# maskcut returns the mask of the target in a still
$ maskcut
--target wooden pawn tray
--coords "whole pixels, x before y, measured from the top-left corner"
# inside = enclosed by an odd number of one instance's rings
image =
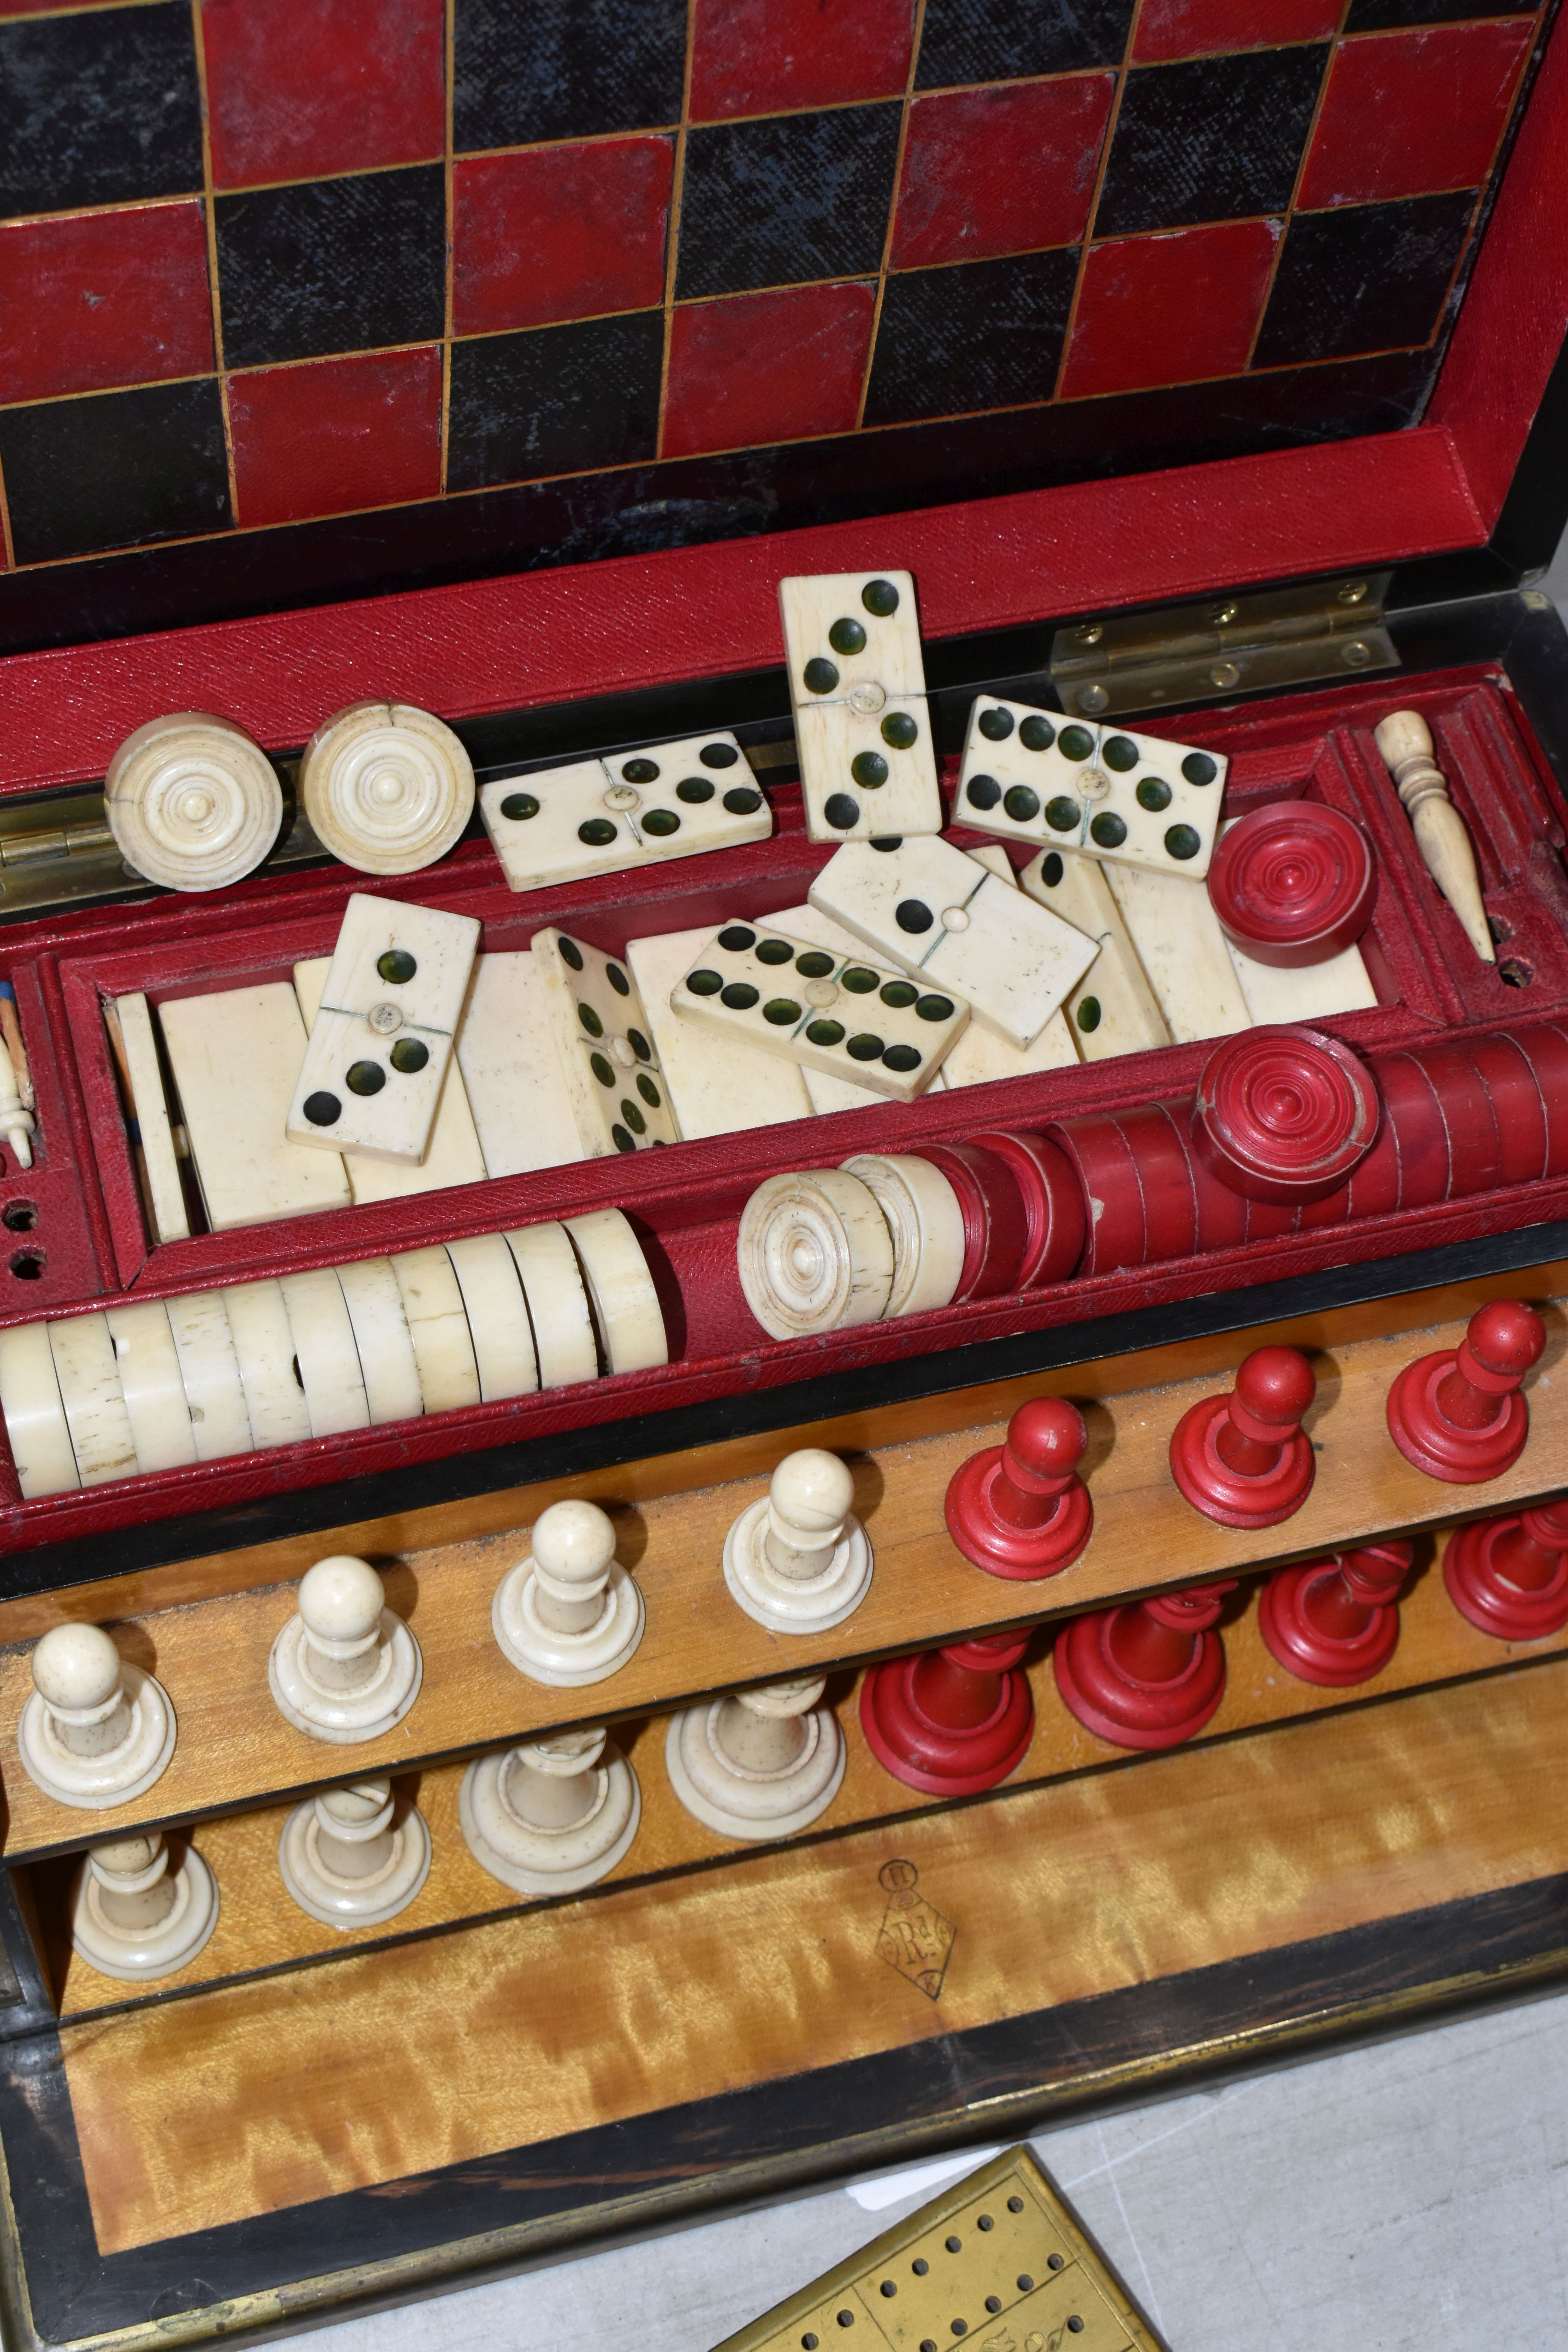
[[[737,1851],[679,1831],[658,1783],[657,1740],[632,1748],[648,1798],[650,1848],[616,1883],[557,1905],[483,1908],[453,1846],[449,1765],[421,1779],[445,1862],[410,1928],[322,1954],[319,1939],[268,1930],[273,1817],[243,1803],[202,1827],[248,1949],[214,1946],[213,1973],[129,2002],[61,1962],[58,1864],[6,1874],[7,1936],[16,1995],[0,2012],[0,2141],[6,2158],[13,2342],[84,2345],[110,2332],[133,2345],[271,2327],[423,2290],[742,2197],[1315,2042],[1554,1980],[1568,1959],[1568,1838],[1556,1796],[1567,1754],[1568,1661],[1558,1640],[1510,1651],[1453,1615],[1424,1541],[1401,1652],[1375,1686],[1344,1695],[1285,1685],[1258,1645],[1246,1596],[1232,1607],[1233,1690],[1209,1737],[1165,1755],[1126,1758],[1078,1733],[1037,1663],[1037,1742],[1016,1785],[957,1806],[910,1799],[858,1745],[837,1813],[792,1844]],[[1197,1543],[1162,1574],[1108,1542],[1110,1567],[1078,1603],[1399,1527],[1436,1528],[1563,1483],[1552,1360],[1532,1383],[1533,1434],[1516,1473],[1483,1490],[1411,1483],[1381,1426],[1381,1395],[1394,1371],[1502,1286],[1495,1274],[1441,1293],[1445,1320],[1363,1341],[1361,1307],[1316,1318],[1317,1342],[1365,1387],[1342,1457],[1326,1444],[1310,1518],[1234,1538],[1184,1513]],[[1147,1376],[1191,1367],[1156,1350],[1110,1391],[1151,1428],[1142,1508],[1177,1527],[1154,1466],[1186,1390]],[[992,1429],[996,1399],[956,1392],[946,1402],[960,1459]],[[1517,1293],[1551,1301],[1554,1264],[1511,1277]],[[946,1468],[935,1400],[917,1440]],[[697,1524],[717,1524],[719,1488],[696,1489]],[[775,1432],[774,1451],[822,1431]]]

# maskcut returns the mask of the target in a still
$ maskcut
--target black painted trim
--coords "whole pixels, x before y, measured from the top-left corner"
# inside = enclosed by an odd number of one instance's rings
[[[1157,2079],[1162,2086],[1305,2042],[1411,2022],[1417,2014],[1505,1998],[1568,1972],[1568,1874],[1423,1910],[634,2118],[374,2189],[357,2190],[103,2258],[98,2253],[57,2035],[43,2032],[0,2053],[0,2126],[36,2326],[46,2341],[73,2340],[342,2270],[449,2252],[449,2276],[507,2266],[593,2238],[707,2211],[772,2185],[796,2184],[984,2131],[1016,2131],[1080,2103],[1107,2100]],[[496,2231],[513,2233],[509,2247],[464,2245]]]

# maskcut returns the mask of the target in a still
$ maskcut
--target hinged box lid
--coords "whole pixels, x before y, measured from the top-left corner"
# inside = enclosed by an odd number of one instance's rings
[[[19,649],[1025,493],[1017,553],[1038,612],[1068,614],[1436,556],[1426,593],[1508,584],[1548,557],[1568,492],[1545,440],[1508,502],[1568,315],[1561,154],[1568,53],[1545,39],[1549,8],[1462,12],[1451,0],[1133,0],[1010,8],[978,0],[874,0],[836,17],[793,0],[733,10],[720,0],[456,2],[449,47],[438,0],[384,1],[303,38],[289,10],[249,18],[163,1],[132,14],[50,7],[0,25],[0,475],[5,482],[0,648]]]

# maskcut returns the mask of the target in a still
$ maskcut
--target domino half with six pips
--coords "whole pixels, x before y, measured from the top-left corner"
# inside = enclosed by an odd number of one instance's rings
[[[942,823],[912,575],[900,572],[790,577],[780,581],[779,594],[808,835],[815,842],[937,833]]]
[[[349,898],[284,1129],[289,1140],[395,1162],[418,1164],[427,1149],[479,941],[481,925],[471,918],[356,893]]]
[[[966,1001],[975,1019],[1020,1049],[1031,1044],[1095,960],[1099,944],[942,839],[921,835],[910,839],[845,845],[810,885],[809,902],[912,976]]]
[[[535,934],[531,948],[544,980],[545,1005],[584,1156],[602,1156],[672,1143],[680,1139],[640,994],[624,962],[552,927]]]
[[[582,761],[484,785],[479,795],[479,811],[511,890],[530,891],[605,872],[737,846],[772,835],[773,814],[732,735],[721,731],[635,752]]]
[[[1110,861],[1147,866],[1199,881],[1206,875],[1217,834],[1228,761],[1223,755],[1120,730],[1065,720],[1061,715],[981,696],[972,709],[952,821],[1057,850],[1072,849]]]
[[[741,1038],[806,1067],[850,1081],[890,1099],[910,1101],[931,1083],[945,1055],[970,1021],[968,1005],[909,979],[760,926],[732,920],[705,942],[669,997],[674,1013],[720,1034]]]

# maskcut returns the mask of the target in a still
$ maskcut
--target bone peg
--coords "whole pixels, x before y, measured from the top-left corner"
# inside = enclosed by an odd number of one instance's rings
[[[1496,956],[1481,894],[1474,849],[1462,818],[1452,804],[1446,778],[1435,762],[1433,739],[1426,721],[1415,710],[1392,713],[1374,729],[1374,738],[1410,820],[1423,860],[1438,888],[1458,917],[1479,960],[1495,965]]]

